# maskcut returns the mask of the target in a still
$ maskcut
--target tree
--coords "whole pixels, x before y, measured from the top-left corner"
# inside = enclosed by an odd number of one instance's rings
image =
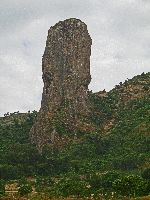
[[[0,197],[4,196],[5,192],[5,182],[2,180],[0,180]]]

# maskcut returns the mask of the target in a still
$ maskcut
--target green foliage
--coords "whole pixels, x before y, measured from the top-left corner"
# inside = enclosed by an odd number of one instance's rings
[[[148,182],[144,180],[139,176],[135,175],[128,175],[130,176],[125,176],[121,178],[114,181],[113,183],[113,187],[114,191],[123,196],[135,197],[138,196],[148,195],[150,191],[149,188]]]
[[[41,192],[49,190],[49,189],[54,183],[54,182],[51,177],[37,177],[36,179],[35,188],[37,192]]]
[[[26,114],[16,113],[12,113],[5,117],[0,119],[0,170],[1,178],[7,180],[19,178],[23,176],[27,176],[34,175],[36,172],[36,167],[38,164],[42,159],[37,150],[34,146],[30,144],[29,135],[29,131],[31,128],[35,120],[37,114],[36,110],[31,113]]]
[[[13,179],[18,178],[19,170],[16,166],[5,164],[1,165],[0,166],[0,170],[1,178],[5,180],[9,179]]]
[[[5,192],[5,184],[4,180],[1,179],[0,182],[0,197],[4,196]]]
[[[149,180],[150,182],[150,168],[147,168],[143,170],[141,174],[141,175],[143,178],[144,179]]]
[[[102,186],[105,188],[112,188],[112,184],[114,180],[115,180],[121,176],[120,173],[119,173],[115,171],[108,171],[103,174],[102,175]]]
[[[18,186],[20,186],[28,184],[28,182],[26,178],[25,177],[21,177],[18,181]]]
[[[66,197],[71,196],[80,197],[84,197],[89,196],[89,190],[88,183],[82,178],[78,175],[74,173],[69,173],[65,175],[64,175],[57,181],[56,182],[54,186],[51,191],[51,195],[53,196],[60,197]]]
[[[0,119],[0,177],[5,180],[18,179],[29,176],[36,177],[35,187],[38,192],[48,192],[53,196],[73,196],[86,197],[93,193],[95,197],[101,194],[110,194],[114,191],[116,195],[129,196],[140,196],[148,194],[150,183],[149,168],[143,170],[140,177],[141,169],[145,168],[149,162],[150,152],[150,138],[149,134],[150,130],[150,96],[147,92],[150,85],[148,81],[150,77],[150,73],[138,76],[119,85],[114,89],[107,93],[106,97],[101,97],[95,94],[89,96],[90,101],[94,112],[90,115],[88,120],[93,123],[95,127],[100,127],[97,131],[90,133],[77,133],[77,141],[72,139],[73,134],[68,132],[66,126],[63,122],[66,114],[61,110],[54,119],[53,124],[61,136],[71,136],[71,142],[61,149],[46,146],[40,156],[35,147],[30,142],[29,132],[35,120],[37,115],[36,111],[27,114],[15,113],[6,113],[5,117]],[[122,93],[128,89],[129,84],[134,86],[141,84],[141,88],[145,96],[124,102],[121,98]],[[31,192],[26,179],[20,181],[21,190],[26,193]],[[109,130],[105,129],[108,121],[114,123]],[[68,104],[67,99],[64,103]]]
[[[138,168],[141,164],[142,163],[144,163],[144,159],[145,160],[143,155],[139,155],[130,153],[131,154],[125,154],[123,157],[122,155],[117,157],[113,159],[112,164],[114,168],[114,169],[129,170],[133,170]]]
[[[149,86],[148,85],[144,85],[143,88],[146,92],[147,91],[149,90]]]
[[[66,135],[71,134],[68,130],[68,129],[65,123],[64,124],[64,120],[66,116],[65,117],[65,112],[63,109],[61,110],[60,111],[56,113],[55,117],[53,118],[53,122],[52,122],[54,127],[55,127],[56,132],[60,135],[58,136],[62,136]]]
[[[134,170],[140,168],[145,162],[149,162],[150,147],[149,142],[150,144],[150,139],[149,135],[150,127],[149,121],[150,119],[149,114],[150,104],[150,100],[149,96],[139,100],[134,100],[130,102],[126,106],[125,108],[118,112],[116,116],[116,120],[114,126],[111,130],[109,136],[108,134],[107,139],[109,142],[109,149],[107,149],[106,157],[108,157],[105,159],[111,159],[111,163],[114,168],[114,169],[129,170]]]
[[[28,195],[28,194],[32,192],[32,186],[29,184],[24,184],[20,185],[20,186],[18,190],[18,193],[22,196]]]
[[[89,97],[89,99],[91,103],[93,108],[93,112],[91,116],[90,115],[90,120],[94,123],[98,125],[103,123],[103,122],[112,118],[114,112],[115,106],[116,108],[115,103],[116,99],[115,98],[113,95],[109,95],[105,97],[101,97],[97,95],[93,94],[92,93]]]
[[[109,200],[112,196],[113,193],[114,195],[113,182],[122,176],[122,173],[115,171],[106,171],[102,173],[95,173],[89,176],[87,180],[88,180],[89,184],[91,187],[91,194],[93,194],[96,198],[100,196],[100,195],[105,198],[107,197]]]

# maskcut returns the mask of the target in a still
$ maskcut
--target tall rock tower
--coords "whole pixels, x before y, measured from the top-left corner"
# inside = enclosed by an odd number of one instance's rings
[[[55,144],[62,129],[67,130],[71,134],[76,132],[78,128],[78,122],[82,118],[86,117],[89,112],[88,97],[88,86],[91,80],[90,71],[90,63],[91,47],[92,41],[90,36],[88,32],[86,24],[78,19],[72,18],[64,21],[60,21],[49,29],[47,38],[45,51],[43,56],[42,63],[43,79],[44,85],[42,97],[41,108],[38,115],[37,120],[30,132],[32,143],[35,143],[40,152],[45,144]]]

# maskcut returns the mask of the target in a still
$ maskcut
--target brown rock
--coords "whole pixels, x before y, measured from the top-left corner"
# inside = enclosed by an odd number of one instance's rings
[[[56,139],[58,140],[59,134],[58,126],[60,126],[60,129],[65,126],[65,129],[72,133],[77,131],[77,120],[78,120],[87,116],[89,112],[88,97],[88,86],[91,80],[90,71],[90,63],[91,47],[92,41],[90,36],[88,32],[86,24],[80,20],[76,19],[67,19],[67,20],[58,22],[58,23],[50,28],[48,32],[48,38],[47,36],[46,46],[42,61],[43,80],[44,84],[41,106],[38,116],[37,121],[34,125],[31,130],[31,141],[37,145],[39,151],[42,151],[43,146],[46,144],[54,144]]]

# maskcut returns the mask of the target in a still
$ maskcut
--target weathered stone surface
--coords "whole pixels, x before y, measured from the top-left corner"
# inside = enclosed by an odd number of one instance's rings
[[[78,121],[88,115],[89,111],[88,98],[88,86],[91,80],[90,69],[90,63],[91,47],[92,41],[90,36],[88,32],[86,24],[80,20],[76,19],[68,19],[64,21],[61,21],[49,29],[46,44],[46,46],[42,61],[43,80],[44,84],[41,106],[38,116],[37,121],[34,125],[31,130],[31,137],[32,143],[36,144],[39,150],[43,150],[42,149],[44,145],[50,143],[54,144],[58,138],[56,136],[58,132],[58,123],[63,124],[68,131],[72,132],[76,132],[78,124]]]

